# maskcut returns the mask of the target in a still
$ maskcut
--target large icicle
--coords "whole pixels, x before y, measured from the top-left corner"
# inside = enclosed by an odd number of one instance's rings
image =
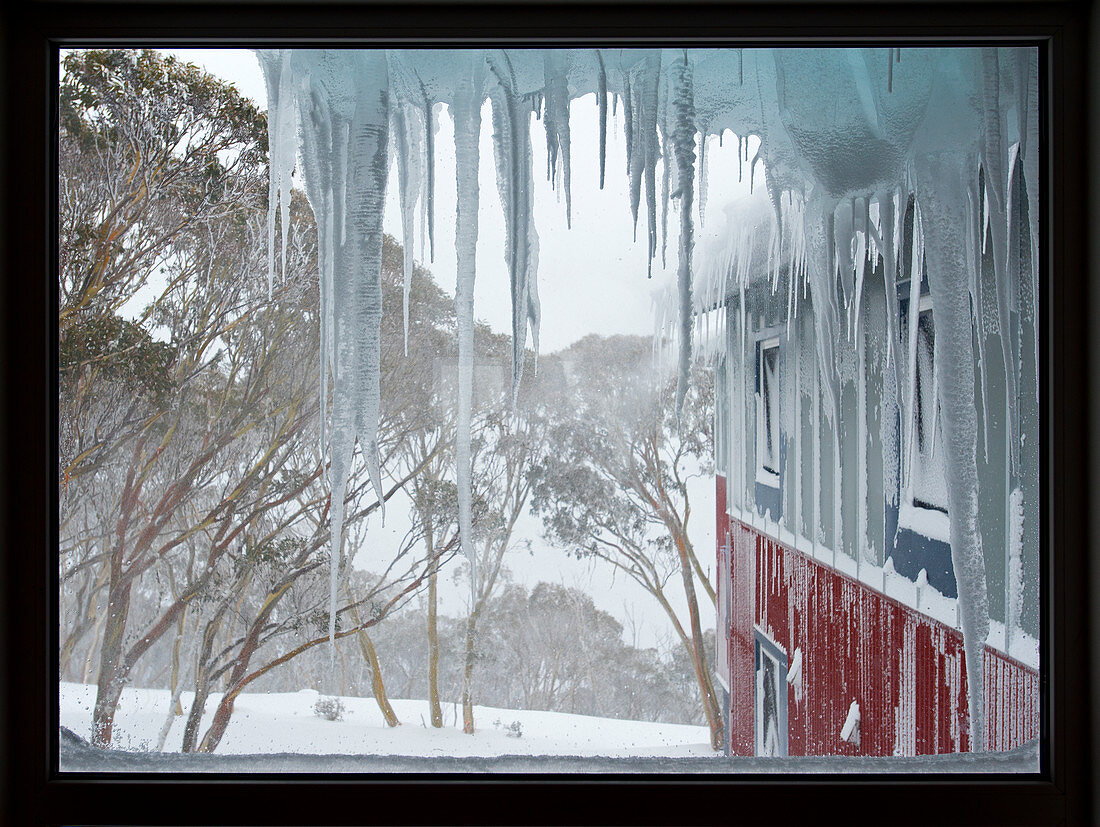
[[[423,100],[423,113],[425,130],[426,190],[427,229],[429,242],[429,259],[434,263],[434,227],[435,219],[434,196],[434,180],[435,176],[434,153],[435,127],[433,101],[422,81],[420,87]]]
[[[925,246],[936,330],[935,351],[946,356],[938,359],[937,391],[946,458],[952,563],[959,590],[958,606],[964,641],[969,697],[971,751],[985,750],[985,721],[983,699],[983,647],[989,631],[988,598],[979,516],[979,487],[976,456],[977,438],[974,379],[973,324],[970,309],[966,251],[967,201],[966,182],[970,173],[963,153],[947,151],[927,158],[916,166],[920,212],[927,242]]]
[[[906,470],[905,479],[912,481],[916,453],[915,436],[916,411],[919,401],[916,397],[916,388],[919,312],[923,262],[920,252],[924,246],[921,227],[921,213],[919,204],[914,207],[912,267],[910,274],[908,316],[906,373],[908,380],[905,404],[905,428]]]
[[[332,241],[331,278],[322,266],[322,279],[331,281],[331,330],[325,330],[332,342],[334,385],[330,474],[331,508],[330,610],[329,638],[335,640],[335,610],[343,538],[344,494],[357,438],[377,497],[383,501],[377,442],[380,396],[380,356],[382,219],[388,169],[389,79],[385,53],[367,50],[340,59],[326,52],[300,54],[301,65],[294,68],[304,76],[315,73],[329,82],[315,84],[309,93],[319,98],[304,105],[310,111],[310,122],[303,130],[303,157],[310,159],[305,173],[315,172],[321,179],[308,184],[315,200],[326,205],[323,234],[331,238],[342,224],[340,239]],[[294,157],[293,131],[279,130],[271,150],[272,158]],[[261,52],[260,61],[267,77],[278,67],[281,76],[292,77],[286,65]],[[327,163],[323,137],[326,132],[332,136]],[[297,109],[299,104],[291,92],[281,99]],[[323,194],[327,166],[331,196]]]
[[[640,100],[642,109],[639,119],[642,144],[644,151],[644,174],[646,193],[648,232],[648,273],[652,276],[652,264],[656,254],[657,241],[656,187],[655,172],[659,153],[657,129],[659,101],[661,54],[658,50],[646,55],[644,62],[643,86]]]
[[[403,259],[403,333],[404,351],[407,356],[408,349],[409,306],[411,285],[414,267],[414,213],[420,186],[420,153],[415,130],[417,114],[417,108],[396,103],[392,109],[393,151],[397,164],[402,233]]]
[[[699,186],[698,201],[699,223],[701,229],[705,224],[705,215],[708,193],[709,155],[707,151],[708,133],[705,123],[701,128],[701,135],[699,157]]]
[[[458,339],[459,388],[456,430],[456,459],[460,538],[461,548],[470,565],[471,611],[476,601],[477,586],[476,549],[472,537],[471,431],[474,354],[474,296],[479,198],[479,140],[481,128],[481,103],[483,95],[485,67],[483,59],[478,55],[459,67],[460,73],[453,106],[457,196],[456,223],[456,244],[457,274],[455,299]]]
[[[604,189],[605,179],[608,105],[607,79],[605,66],[601,52],[597,48],[596,55],[599,68],[597,92],[597,102],[599,114],[599,151],[600,189]]]
[[[818,361],[818,370],[825,409],[831,421],[836,422],[839,406],[839,395],[837,387],[835,348],[839,335],[839,314],[836,285],[836,271],[833,258],[833,245],[830,231],[833,203],[824,197],[818,190],[807,197],[804,215],[807,252],[807,273],[814,309],[813,315]]]
[[[571,163],[569,106],[570,100],[566,74],[568,69],[559,51],[549,50],[544,54],[545,100],[544,123],[546,132],[548,163],[552,187],[556,188],[560,177],[565,194],[567,226],[571,226]]]
[[[538,302],[531,297],[537,256],[532,255],[534,233],[533,204],[532,155],[530,141],[530,106],[515,90],[515,77],[510,60],[505,53],[503,64],[494,61],[490,64],[497,81],[492,91],[494,134],[493,138],[498,187],[505,216],[506,234],[505,254],[510,278],[512,306],[512,389],[513,402],[517,398],[524,367],[524,359],[529,321],[538,330]]]
[[[322,462],[327,454],[327,397],[329,368],[332,363],[332,293],[335,246],[334,196],[333,191],[336,172],[334,160],[334,140],[337,134],[343,135],[346,126],[335,118],[323,86],[311,76],[303,80],[299,101],[305,190],[315,217],[318,230],[318,257],[320,308],[320,437]]]
[[[982,48],[983,90],[984,94],[983,125],[984,146],[983,159],[988,220],[993,242],[993,255],[997,289],[996,302],[1007,387],[1006,397],[1010,430],[1009,457],[1012,472],[1017,472],[1019,460],[1019,428],[1016,365],[1013,355],[1009,302],[1014,284],[1008,273],[1008,211],[1007,198],[1009,187],[1008,172],[1006,168],[1007,153],[1002,141],[1002,112],[1000,102],[1000,84],[999,49],[995,47]]]
[[[693,321],[692,278],[692,256],[694,241],[692,216],[696,133],[693,76],[692,66],[685,52],[682,62],[678,62],[675,69],[671,103],[674,111],[672,146],[678,173],[680,208],[680,231],[678,276],[680,341],[679,370],[676,395],[676,410],[678,419],[687,393],[690,375]]]
[[[293,53],[288,49],[255,50],[264,74],[268,101],[269,179],[269,195],[267,225],[268,247],[268,294],[272,294],[275,265],[275,210],[279,209],[281,228],[281,271],[285,276],[287,238],[289,227],[290,186],[296,153],[297,106],[291,62]]]

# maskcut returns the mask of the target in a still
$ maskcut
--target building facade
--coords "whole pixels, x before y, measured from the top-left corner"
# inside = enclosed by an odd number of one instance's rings
[[[1039,735],[1039,405],[1036,292],[1026,275],[998,283],[989,246],[982,250],[979,283],[973,285],[980,525],[991,629],[982,649],[984,744],[972,746],[958,589],[952,563],[945,463],[936,392],[937,361],[953,357],[936,349],[934,316],[920,243],[920,215],[912,197],[899,208],[899,254],[894,283],[888,285],[882,255],[869,243],[848,290],[838,277],[839,336],[829,360],[822,360],[813,299],[796,264],[772,268],[741,263],[720,278],[724,327],[716,356],[716,398],[718,623],[716,669],[728,702],[727,750],[733,755],[912,755],[1017,748]],[[1032,248],[1026,231],[1016,233],[1014,273],[1030,272]],[[1016,227],[1028,227],[1020,164],[1015,165]]]

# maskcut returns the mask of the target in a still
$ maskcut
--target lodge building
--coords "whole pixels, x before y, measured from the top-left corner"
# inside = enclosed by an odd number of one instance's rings
[[[716,350],[717,676],[725,692],[726,750],[734,756],[850,755],[907,756],[971,750],[965,660],[950,542],[944,459],[935,390],[936,362],[953,356],[937,350],[926,266],[913,249],[920,219],[911,194],[902,214],[896,283],[887,285],[882,255],[868,245],[863,271],[847,301],[838,277],[841,335],[835,345],[835,404],[826,392],[815,333],[813,296],[795,265],[767,266],[763,244],[752,248],[753,262],[727,265],[716,306],[725,320]],[[998,297],[990,246],[983,250],[974,307],[980,520],[991,623],[982,658],[985,750],[1016,749],[1039,735],[1039,399],[1036,306],[1021,167],[1015,164],[1017,242],[1008,266],[1017,274],[1007,300],[1010,324],[997,326],[990,302]],[[897,324],[889,325],[887,290],[896,291]],[[1019,457],[1011,458],[1015,430],[1019,436]]]

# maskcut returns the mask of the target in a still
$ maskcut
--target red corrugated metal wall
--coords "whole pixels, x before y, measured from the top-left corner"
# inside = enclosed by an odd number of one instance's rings
[[[875,755],[914,755],[968,750],[966,685],[962,634],[736,521],[719,522],[719,544],[729,536],[732,606],[728,626],[730,674],[730,753],[745,756],[753,754],[754,624],[761,628],[792,657],[799,648],[803,658],[801,692],[788,686],[788,755],[854,754]],[[984,653],[984,689],[989,750],[1008,750],[1038,736],[1038,673],[988,646]],[[852,701],[858,701],[861,715],[859,748],[842,740],[839,735]]]
[[[727,572],[730,566],[729,553],[729,519],[726,510],[726,479],[718,474],[716,487],[717,519],[716,531],[717,545],[717,572]],[[728,628],[729,618],[727,614],[727,592],[729,585],[723,577],[716,577],[716,600],[717,604],[716,619],[716,628]],[[729,651],[728,643],[725,638],[720,638],[717,643],[715,668],[724,683],[728,682],[730,672]]]

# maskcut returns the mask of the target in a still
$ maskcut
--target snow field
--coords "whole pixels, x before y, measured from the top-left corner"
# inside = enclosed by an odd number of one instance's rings
[[[390,700],[403,725],[387,728],[373,698],[342,697],[344,719],[332,722],[316,715],[313,708],[320,694],[308,689],[293,693],[243,694],[236,701],[234,714],[217,752],[223,754],[303,753],[314,754],[378,754],[425,757],[490,757],[502,755],[562,755],[622,757],[713,757],[706,727],[611,719],[554,712],[503,709],[475,706],[475,735],[462,733],[461,706],[443,704],[444,728],[432,729],[427,700]],[[114,732],[117,749],[141,752],[155,752],[157,737],[170,705],[169,690],[126,687],[123,692]],[[96,686],[71,683],[60,683],[60,725],[89,740]],[[178,753],[193,693],[185,692],[180,700],[185,714],[175,717],[164,750]],[[201,728],[205,732],[221,697],[219,693],[209,699]],[[519,738],[509,731],[518,722]]]

